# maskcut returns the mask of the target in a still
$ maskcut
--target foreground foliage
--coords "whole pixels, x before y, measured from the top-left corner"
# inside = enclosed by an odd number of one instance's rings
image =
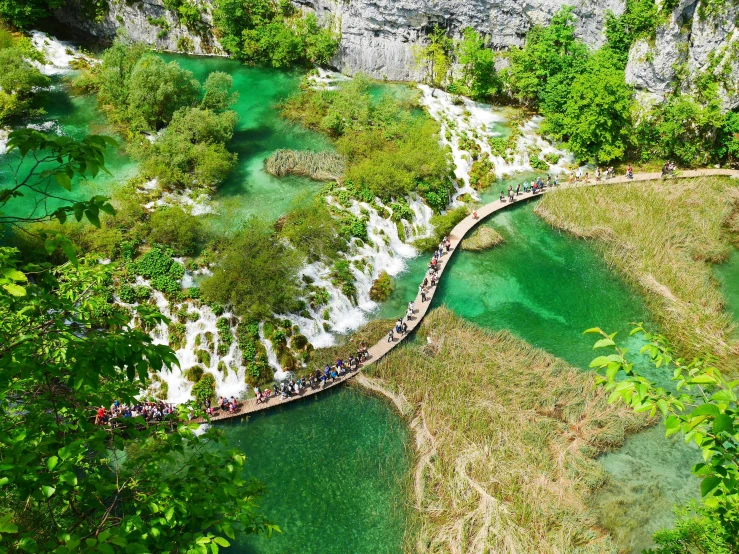
[[[658,413],[663,416],[667,436],[682,432],[686,442],[693,442],[700,448],[705,461],[694,465],[693,472],[700,480],[704,507],[697,518],[685,513],[676,531],[659,533],[660,552],[691,551],[695,548],[702,552],[707,544],[709,548],[723,547],[725,552],[739,552],[739,408],[737,404],[739,381],[728,380],[714,364],[711,356],[686,360],[675,356],[667,339],[662,335],[651,333],[638,323],[630,334],[641,334],[646,342],[640,351],[647,354],[656,367],[672,373],[675,391],[661,387],[638,373],[625,348],[618,346],[614,340],[616,334],[607,334],[598,327],[585,332],[602,336],[594,345],[595,349],[606,348],[614,353],[595,358],[590,365],[605,372],[597,381],[610,393],[608,402],[622,402],[638,412],[649,412],[652,417]],[[709,528],[711,532],[710,538],[704,534]]]
[[[41,73],[39,69],[32,64],[33,61],[40,61],[40,55],[34,48],[30,41],[24,37],[15,37],[5,29],[0,29],[0,123],[5,123],[17,118],[38,115],[44,111],[35,106],[37,99],[50,84],[50,79]],[[0,20],[3,9],[0,3]]]

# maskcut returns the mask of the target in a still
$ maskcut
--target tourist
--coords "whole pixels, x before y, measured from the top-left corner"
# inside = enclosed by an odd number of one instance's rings
[[[555,186],[555,188],[558,184],[558,178],[559,177],[555,176],[553,182],[553,186]]]
[[[626,174],[628,179],[633,179],[633,170],[631,165],[630,164],[627,168],[627,174]]]
[[[595,176],[595,182],[597,183],[601,181],[601,172],[599,167],[596,167]]]
[[[478,219],[478,215],[476,211],[473,211],[473,219],[477,220]],[[501,199],[502,201],[502,198]]]
[[[395,327],[395,331],[400,334],[401,333],[402,325],[402,319],[399,319],[396,323]]]
[[[388,335],[387,340],[388,343],[394,342],[394,339],[393,330],[391,329]]]
[[[432,275],[431,280],[431,287],[435,287],[437,284],[438,280],[436,275]]]
[[[426,277],[424,277],[424,279],[420,287],[420,289],[421,289],[425,288],[428,284],[428,278]]]
[[[445,245],[447,253],[450,251],[451,247],[451,240],[447,238],[445,241]]]
[[[505,198],[504,191],[501,191],[500,196],[499,198],[500,202],[505,202]],[[475,218],[476,220],[476,217]]]
[[[402,330],[403,335],[407,334],[408,328],[408,326],[406,322],[403,322],[401,332]]]
[[[578,168],[576,172],[575,177],[576,181],[580,181],[582,177],[582,172],[580,168]]]
[[[516,196],[520,195],[521,184],[519,183],[516,188],[515,192]]]
[[[426,288],[422,288],[421,292],[422,302],[426,302],[427,300],[427,290]]]
[[[406,312],[406,318],[410,321],[412,318],[413,314],[413,310],[410,308],[408,308]]]

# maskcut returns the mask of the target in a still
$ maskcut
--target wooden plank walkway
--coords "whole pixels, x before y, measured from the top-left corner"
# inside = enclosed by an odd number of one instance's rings
[[[552,190],[551,186],[535,195],[531,192],[520,194],[513,203],[497,200],[476,209],[476,218],[471,214],[455,226],[449,236],[451,247],[449,252],[445,252],[439,259],[437,275],[440,282],[452,256],[458,249],[459,245],[466,235],[482,221],[493,214],[519,202],[543,195]],[[239,412],[213,416],[210,421],[217,421],[236,418],[280,406],[309,397],[342,384],[358,374],[361,369],[348,374],[332,383],[316,389],[305,389],[300,395],[287,398],[275,396],[262,403],[257,404],[256,399],[251,399],[244,402]],[[429,309],[438,286],[429,288],[426,302],[422,301],[419,283],[419,291],[416,297],[413,319],[407,322],[409,332],[404,335],[396,335],[393,343],[384,338],[368,349],[370,357],[364,362],[363,367],[377,362],[397,346],[418,327]],[[623,175],[597,183],[592,180],[588,183],[560,184],[555,189],[589,186],[599,186],[657,180],[661,180],[661,172],[635,174],[632,180]],[[665,181],[676,178],[692,178],[706,176],[724,176],[739,178],[739,170],[717,169],[707,169],[703,170],[683,171]]]

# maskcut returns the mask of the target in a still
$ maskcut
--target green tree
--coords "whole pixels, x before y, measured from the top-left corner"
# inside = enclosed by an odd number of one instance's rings
[[[104,328],[98,324],[96,313],[103,299],[112,268],[84,258],[79,264],[22,266],[12,249],[0,248],[0,264],[4,277],[22,285],[23,295],[0,291],[0,535],[0,550],[15,552],[154,552],[217,551],[211,544],[228,546],[227,537],[273,529],[256,511],[256,497],[262,490],[260,485],[242,480],[243,454],[225,449],[217,430],[196,437],[188,426],[173,420],[174,432],[168,432],[166,426],[150,426],[132,419],[129,425],[108,428],[95,424],[93,407],[107,406],[115,399],[132,404],[148,383],[149,373],[177,363],[168,346],[155,345],[146,333],[126,326],[130,316],[112,310]],[[162,321],[163,317],[146,304],[136,311],[145,326]],[[203,489],[229,492],[217,495],[203,494]]]
[[[95,76],[95,81],[98,88],[98,103],[106,107],[118,122],[125,119],[130,87],[130,80],[133,69],[141,59],[148,52],[148,48],[142,43],[126,44],[118,40],[104,52],[100,68]]]
[[[555,105],[552,98],[546,98],[541,110],[546,118],[542,128],[543,132],[558,140],[566,141],[569,149],[580,159],[592,160],[596,163],[606,163],[624,156],[630,143],[632,130],[631,118],[632,90],[625,82],[623,69],[611,62],[607,51],[600,51],[591,57],[584,72],[575,77],[571,84],[563,106]]]
[[[221,112],[226,110],[238,100],[238,93],[231,91],[233,84],[232,77],[226,73],[222,72],[213,72],[209,74],[203,87],[203,98],[201,104],[201,108],[211,110],[215,112]]]
[[[428,36],[429,42],[426,46],[417,47],[414,52],[415,62],[418,68],[424,71],[427,84],[436,88],[443,88],[449,77],[452,65],[453,42],[442,28],[435,26],[433,30]]]
[[[251,315],[257,319],[269,317],[274,313],[286,313],[290,311],[300,294],[297,282],[297,273],[302,263],[301,257],[293,249],[277,239],[275,231],[272,226],[253,217],[237,231],[234,236],[226,241],[221,250],[220,263],[214,270],[213,275],[204,281],[201,286],[201,295],[207,302],[216,302],[222,305],[232,304],[239,315]]]
[[[43,89],[49,86],[50,80],[28,61],[24,51],[14,46],[0,48],[0,123],[4,123],[13,118],[30,115],[39,112],[32,108],[37,89]]]
[[[325,259],[331,259],[336,257],[337,253],[346,247],[346,241],[341,238],[338,229],[338,223],[331,215],[323,198],[301,198],[294,202],[282,225],[280,235],[288,239],[293,246],[306,256],[309,262]]]
[[[463,38],[456,48],[457,61],[462,67],[462,75],[465,91],[472,99],[479,100],[488,99],[499,92],[500,83],[495,70],[495,56],[492,50],[486,47],[484,37],[471,28],[466,28],[463,33]]]
[[[615,16],[610,10],[606,14],[606,36],[608,43],[608,48],[621,66],[625,68],[630,48],[637,39],[654,37],[656,29],[662,22],[662,17],[654,0],[626,0],[624,12],[619,16]]]
[[[154,131],[167,125],[176,111],[182,107],[191,106],[200,96],[200,84],[193,77],[192,73],[179,67],[176,62],[167,63],[157,56],[151,55],[143,55],[132,69],[128,83],[127,107],[126,116],[135,130]]]
[[[173,249],[173,253],[178,256],[190,256],[194,254],[205,236],[202,222],[198,217],[188,214],[179,205],[157,209],[151,216],[149,222],[151,230],[148,238],[151,243],[168,245]]]
[[[561,9],[553,18],[551,24],[547,27],[535,26],[529,31],[524,48],[514,48],[508,53],[509,65],[502,73],[503,83],[509,94],[521,103],[536,108],[544,101],[565,103],[567,90],[559,85],[571,81],[583,70],[588,58],[587,46],[575,37],[573,8],[568,6]],[[549,89],[550,81],[558,75],[560,79]],[[557,92],[557,99],[546,99]]]
[[[220,185],[234,168],[237,156],[226,149],[225,144],[230,141],[236,121],[236,114],[232,111],[218,113],[198,108],[177,110],[163,135],[152,144],[147,141],[141,141],[142,150],[137,153],[143,159],[142,172],[150,178],[157,178],[162,186],[169,188],[198,188],[213,189]]]
[[[668,340],[662,335],[650,333],[639,323],[630,334],[641,334],[646,341],[640,352],[647,354],[655,366],[671,373],[676,392],[659,386],[636,372],[634,363],[626,357],[628,350],[619,347],[614,340],[616,334],[607,334],[597,327],[585,332],[598,334],[602,337],[593,345],[595,349],[608,348],[614,353],[595,358],[589,365],[605,372],[599,378],[600,385],[610,392],[609,402],[624,402],[638,412],[647,412],[653,416],[659,413],[663,416],[667,436],[682,432],[686,441],[695,443],[701,450],[704,461],[693,466],[693,472],[701,481],[701,493],[706,510],[703,515],[712,519],[717,526],[716,539],[727,539],[728,552],[739,552],[739,409],[737,405],[739,381],[727,379],[714,365],[712,357],[701,357],[688,361],[675,357]],[[685,549],[665,549],[665,553],[694,551]]]
[[[49,10],[61,7],[63,4],[63,0],[0,0],[0,20],[3,20],[18,28],[28,28],[40,19],[44,18],[49,16]]]

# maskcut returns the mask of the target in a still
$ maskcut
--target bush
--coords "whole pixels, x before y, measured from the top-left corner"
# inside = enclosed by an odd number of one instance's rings
[[[191,367],[186,370],[184,375],[187,380],[196,383],[201,379],[205,372],[205,371],[202,365],[196,365]]]
[[[198,382],[196,382],[192,389],[191,394],[199,403],[203,403],[207,400],[213,401],[215,398],[215,393],[216,381],[214,376],[210,373],[204,373]]]
[[[184,266],[175,262],[172,258],[172,250],[155,247],[150,250],[137,260],[128,264],[129,270],[133,273],[151,279],[151,283],[154,288],[162,292],[170,294],[175,294],[181,290],[181,281],[184,275]]]
[[[206,367],[210,367],[211,358],[210,353],[206,350],[200,349],[195,351],[195,355],[198,363],[202,364]]]
[[[13,46],[0,48],[0,123],[4,123],[12,118],[23,117],[43,113],[43,110],[34,109],[37,92],[49,86],[50,82],[49,78],[45,76],[31,63],[23,50],[14,44]]]
[[[279,234],[286,239],[298,250],[306,256],[309,262],[325,259],[335,258],[337,253],[345,249],[348,238],[342,230],[340,237],[339,223],[331,215],[324,200],[320,198],[311,199],[307,198],[302,198],[295,201],[292,208],[284,220]],[[366,227],[364,231],[366,237]]]
[[[349,261],[343,259],[335,261],[330,274],[332,285],[339,287],[343,294],[349,298],[352,303],[356,305],[357,299],[357,290],[355,285],[356,279],[351,269]]]
[[[288,1],[275,2],[271,0],[214,0],[213,5],[213,18],[219,40],[226,50],[242,61],[253,64],[266,64],[275,67],[284,67],[296,64],[326,64],[337,50],[339,41],[337,36],[329,30],[319,28],[314,13],[304,16],[295,10]]]
[[[377,302],[383,302],[389,298],[395,287],[394,281],[387,272],[383,271],[374,282],[369,292],[370,299]]]
[[[450,211],[443,215],[436,215],[431,218],[431,223],[434,227],[434,232],[432,236],[424,239],[419,239],[412,244],[421,251],[430,251],[436,249],[444,236],[448,236],[454,227],[468,215],[468,208],[463,206]]]
[[[297,273],[302,263],[296,251],[277,239],[276,233],[270,224],[252,218],[225,244],[219,265],[215,267],[213,275],[205,280],[201,286],[201,295],[206,302],[217,302],[222,305],[231,304],[238,315],[250,314],[259,319],[269,316],[273,313],[286,313],[293,302],[301,293],[297,281]]]
[[[162,207],[151,215],[149,222],[151,228],[149,238],[153,243],[161,244],[171,247],[174,255],[183,256],[190,256],[195,253],[204,235],[203,226],[200,219],[187,213],[179,206]]]

